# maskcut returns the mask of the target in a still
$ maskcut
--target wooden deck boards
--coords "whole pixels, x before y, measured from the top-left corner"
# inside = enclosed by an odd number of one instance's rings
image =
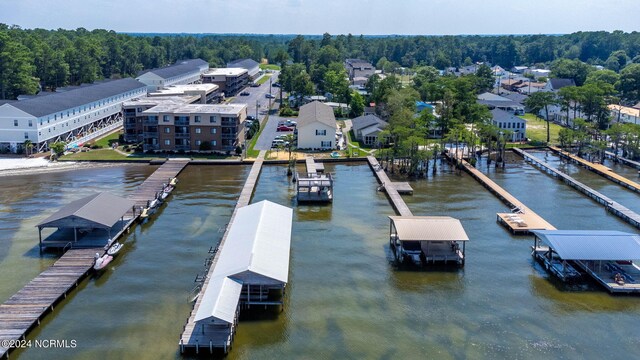
[[[225,330],[206,328],[203,335],[202,330],[196,331],[196,327],[195,316],[199,308],[211,276],[219,258],[221,251],[217,251],[215,254],[208,272],[200,290],[193,308],[180,336],[179,345],[181,349],[185,348],[190,349],[200,347],[204,350],[209,348],[210,341],[212,348],[223,348],[227,349],[231,344],[231,340],[235,331],[235,326]],[[259,154],[257,158],[254,162],[242,190],[237,203],[218,246],[220,250],[226,241],[227,236],[235,217],[236,211],[240,208],[249,205],[253,193],[260,174],[266,153],[263,149]]]
[[[554,153],[558,154],[563,157],[571,160],[600,175],[618,184],[637,192],[640,192],[640,184],[626,178],[616,173],[611,169],[601,164],[593,163],[568,152],[564,151],[559,148],[552,146],[548,146]]]
[[[0,305],[0,340],[17,340],[23,338],[31,328],[38,324],[48,311],[70,291],[74,288],[93,266],[95,253],[104,253],[103,244],[97,247],[82,249],[71,248],[51,266],[43,271],[20,290]],[[139,186],[134,195],[130,197],[136,202],[136,206],[146,206],[146,201],[154,198],[156,192],[161,190],[163,183],[168,183],[170,178],[175,177],[187,166],[189,160],[180,159],[167,161],[162,165]],[[118,237],[130,227],[135,219],[131,215],[129,219],[114,239]],[[10,349],[0,347],[0,358],[7,356]],[[133,216],[133,210],[128,213]]]
[[[393,206],[396,210],[401,216],[414,216],[410,210],[402,198],[395,186],[395,183],[390,180],[385,172],[379,164],[376,158],[372,156],[367,156],[367,159],[379,182],[383,185],[386,192],[391,201]]]
[[[505,190],[496,183],[466,161],[464,159],[460,159],[465,171],[493,193],[496,196],[506,204],[516,211],[516,213],[497,213],[498,221],[505,226],[514,234],[527,234],[532,230],[537,230],[541,229],[548,230],[555,230],[556,228],[521,202],[514,196]],[[521,226],[524,224],[514,221],[510,221],[509,216],[516,215],[520,216],[526,226]]]

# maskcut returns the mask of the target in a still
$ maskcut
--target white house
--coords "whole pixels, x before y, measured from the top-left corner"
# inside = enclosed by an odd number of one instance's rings
[[[496,108],[496,109],[491,110],[493,117],[492,123],[498,127],[501,131],[510,132],[511,134],[510,141],[513,142],[522,141],[526,140],[526,120],[523,119],[517,116],[512,113],[502,110]]]
[[[122,126],[122,105],[125,101],[145,96],[147,89],[145,85],[131,78],[124,79],[103,81],[90,84],[60,88],[55,92],[42,94],[23,100],[7,102],[0,106],[0,149],[15,152],[22,152],[22,145],[26,140],[30,140],[34,146],[34,151],[47,151],[51,142],[63,141],[69,145],[82,143]]]
[[[637,108],[611,104],[612,105],[608,105],[612,118],[615,122],[626,123],[640,124],[640,109]]]
[[[317,101],[314,101],[300,107],[299,116],[297,120],[297,130],[298,142],[297,147],[301,149],[320,149],[327,150],[335,148],[336,120],[332,108],[325,104]]]
[[[201,76],[209,67],[208,62],[200,59],[192,59],[188,60],[183,60],[166,67],[153,69],[142,72],[136,79],[148,86],[148,92],[155,92],[171,85],[181,85],[192,84],[201,82]]]

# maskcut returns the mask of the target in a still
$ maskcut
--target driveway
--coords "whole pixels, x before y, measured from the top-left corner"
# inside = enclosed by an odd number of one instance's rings
[[[267,150],[271,149],[271,145],[276,136],[279,135],[293,134],[293,132],[280,132],[276,131],[278,122],[282,121],[286,121],[288,119],[275,115],[270,115],[268,120],[260,136],[254,145],[254,149],[259,150]]]

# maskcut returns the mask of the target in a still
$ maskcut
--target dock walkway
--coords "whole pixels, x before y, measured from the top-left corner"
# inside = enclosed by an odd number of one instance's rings
[[[104,254],[104,244],[100,242],[99,246],[80,249],[73,248],[67,251],[50,267],[45,270],[6,301],[0,305],[0,340],[15,340],[24,339],[29,331],[40,323],[41,319],[53,309],[55,304],[67,295],[87,274],[94,264],[96,252]],[[139,186],[131,197],[135,202],[137,207],[146,205],[148,200],[156,198],[156,192],[160,191],[163,183],[168,183],[170,178],[175,177],[187,166],[189,160],[168,160],[162,165]],[[133,224],[135,219],[139,214],[131,210],[124,216],[127,218],[122,228],[113,238],[114,241],[127,231]],[[0,346],[0,358],[7,357],[12,349]]]
[[[201,304],[202,299],[205,292],[214,269],[218,261],[221,252],[217,251],[214,256],[205,279],[200,289],[193,309],[184,327],[179,341],[180,351],[183,352],[187,349],[195,349],[196,353],[199,353],[200,349],[208,349],[211,354],[214,349],[221,349],[226,353],[232,344],[235,332],[236,323],[227,329],[216,329],[207,327],[200,331],[195,331],[196,327],[195,316]],[[260,174],[266,152],[263,150],[254,162],[230,219],[227,225],[224,233],[218,245],[218,249],[222,249],[228,236],[228,232],[235,218],[236,213],[239,208],[249,205],[253,193]]]
[[[593,163],[577,156],[562,150],[554,146],[548,146],[552,151],[564,158],[569,159],[598,174],[616,183],[636,192],[640,192],[640,184],[630,180],[616,173],[611,169],[601,164]]]
[[[6,301],[0,305],[0,341],[13,341],[23,339],[31,329],[40,324],[41,319],[50,311],[54,311],[54,305],[64,298],[73,289],[92,267],[94,262],[95,249],[73,249],[68,251],[50,267],[41,273]],[[10,349],[0,346],[0,357],[7,356]]]
[[[374,156],[367,156],[368,163],[374,172],[377,178],[380,183],[384,188],[391,201],[392,205],[401,216],[414,216],[410,210],[402,198],[399,192],[396,187],[395,183],[391,181]]]
[[[466,161],[464,159],[460,159],[462,165],[465,171],[469,174],[503,202],[512,209],[513,213],[497,213],[497,220],[506,227],[514,234],[527,234],[532,230],[556,230],[556,228],[521,202],[514,196],[505,190],[496,183]]]
[[[308,155],[305,159],[306,169],[308,174],[324,173],[324,165],[321,163],[316,163],[313,157]]]
[[[605,155],[612,159],[616,159],[624,164],[634,168],[640,170],[640,162],[635,161],[619,156],[617,158],[613,152],[605,151]]]
[[[562,180],[569,185],[579,191],[588,196],[595,201],[603,205],[607,211],[611,212],[625,221],[638,228],[640,228],[640,215],[618,203],[606,196],[585,185],[566,174],[553,167],[549,164],[517,148],[513,148],[514,152],[524,157],[525,160],[541,168],[551,175]]]

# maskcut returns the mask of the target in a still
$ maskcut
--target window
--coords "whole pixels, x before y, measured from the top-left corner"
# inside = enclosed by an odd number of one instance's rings
[[[165,127],[164,130],[165,133],[170,133],[170,127]]]
[[[170,120],[170,119],[169,115],[163,115],[163,122],[169,122]]]
[[[201,132],[201,128],[196,128],[195,131],[196,134],[200,134]]]
[[[28,126],[31,127],[33,126],[33,124],[32,120],[28,120]]]
[[[24,132],[24,137],[25,139],[29,139],[29,135],[28,132]]]
[[[171,145],[171,140],[167,139],[164,141],[165,146],[166,145]]]
[[[210,123],[216,123],[216,116],[210,116]]]
[[[195,143],[196,146],[200,146],[201,144],[201,140],[196,140]]]
[[[316,136],[326,136],[326,130],[317,130],[316,128]]]
[[[321,147],[324,148],[330,148],[332,143],[331,141],[321,141]]]
[[[14,126],[18,126],[18,121],[16,118],[14,121]]]
[[[212,146],[217,146],[217,141],[216,140],[212,140],[211,143]]]
[[[211,128],[210,133],[212,134],[216,134],[217,132],[217,128]]]
[[[200,123],[201,121],[201,116],[195,116],[194,118],[194,122],[196,123]]]

